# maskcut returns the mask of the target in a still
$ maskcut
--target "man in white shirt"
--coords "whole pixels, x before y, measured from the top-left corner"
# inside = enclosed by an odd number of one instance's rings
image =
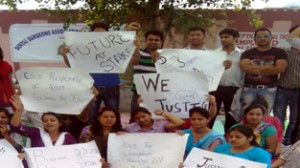
[[[239,37],[239,32],[230,28],[226,28],[220,31],[219,36],[221,40],[222,47],[217,50],[223,51],[227,52],[226,59],[224,62],[225,70],[220,81],[220,83],[217,89],[213,94],[216,98],[217,106],[217,111],[219,111],[223,101],[225,113],[225,124],[224,128],[226,133],[237,121],[228,113],[232,110],[230,108],[235,94],[238,89],[242,86],[242,80],[243,76],[239,64],[240,57],[243,50],[237,48],[235,44]],[[215,119],[212,119],[211,123],[212,125]]]

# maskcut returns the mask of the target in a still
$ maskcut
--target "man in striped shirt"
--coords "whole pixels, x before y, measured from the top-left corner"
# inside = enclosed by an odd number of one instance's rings
[[[274,116],[278,117],[280,121],[281,121],[283,125],[286,117],[286,111],[288,105],[289,107],[290,114],[289,117],[289,123],[287,127],[283,144],[286,145],[291,145],[292,143],[291,138],[293,129],[294,129],[296,122],[298,110],[297,109],[298,95],[298,91],[300,87],[300,50],[296,48],[298,46],[294,44],[299,44],[300,29],[300,25],[293,27],[289,31],[290,35],[287,41],[292,47],[287,49],[286,48],[288,65],[286,70],[281,76],[278,82],[277,91],[274,104],[273,110]],[[298,29],[299,34],[294,32]],[[298,43],[297,42],[298,39]]]
[[[158,49],[162,48],[163,43],[164,39],[164,35],[162,31],[158,30],[151,30],[146,32],[144,37],[145,37],[146,48],[142,50],[140,50],[134,54],[131,60],[131,62],[134,66],[134,74],[143,73],[156,73],[156,69],[154,64],[157,59],[160,56],[157,52]],[[138,107],[137,98],[138,100],[138,95],[136,90],[135,83],[132,88],[133,95],[132,98],[131,107],[131,111],[132,111]]]

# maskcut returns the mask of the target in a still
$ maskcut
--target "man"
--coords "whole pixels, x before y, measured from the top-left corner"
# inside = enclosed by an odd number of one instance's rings
[[[255,31],[254,35],[254,39],[256,46],[255,48],[247,50],[242,54],[240,62],[240,66],[243,72],[245,72],[245,76],[243,88],[241,94],[241,98],[240,100],[244,110],[254,100],[258,98],[264,98],[268,104],[268,112],[269,114],[271,109],[272,109],[275,97],[278,79],[279,74],[283,73],[287,66],[287,55],[285,51],[281,49],[271,46],[272,35],[269,29],[265,28],[260,28]]]
[[[241,70],[239,66],[239,62],[241,55],[243,51],[237,48],[235,44],[239,37],[239,32],[233,29],[225,28],[218,34],[221,40],[222,48],[218,49],[218,50],[227,52],[226,59],[224,62],[225,70],[220,81],[219,85],[217,89],[213,94],[216,98],[217,106],[217,111],[219,111],[223,101],[225,112],[225,124],[224,128],[226,133],[230,129],[232,125],[236,124],[236,122],[232,116],[228,113],[232,110],[230,108],[235,94],[237,90],[241,87],[242,83],[242,74]],[[211,127],[214,124],[215,118],[213,118],[210,123]]]
[[[162,48],[162,46],[164,39],[164,33],[158,30],[150,30],[145,33],[145,38],[146,48],[143,50],[136,50],[136,51],[131,60],[131,62],[134,66],[134,74],[143,73],[156,73],[156,69],[154,64],[156,61],[159,55],[157,52],[158,49]],[[138,107],[138,96],[135,85],[133,85],[132,90],[133,93],[131,105],[131,111],[132,111]]]
[[[282,74],[282,75],[279,81],[277,92],[274,105],[274,115],[278,117],[283,124],[286,114],[286,108],[289,104],[290,114],[289,119],[289,123],[285,134],[284,145],[288,146],[296,142],[297,137],[296,137],[299,131],[300,119],[300,94],[299,90],[300,86],[300,40],[300,25],[292,27],[289,31],[287,42],[291,45],[291,48],[287,49],[288,59],[288,65],[286,72]]]
[[[204,42],[206,35],[206,30],[204,28],[200,27],[193,27],[189,29],[188,34],[189,45],[185,48],[188,49],[196,49],[205,50],[207,49],[204,44]]]
[[[285,137],[283,144],[287,146],[292,144],[291,138],[293,129],[294,129],[296,122],[297,116],[297,112],[298,90],[300,87],[300,50],[299,50],[292,45],[292,47],[286,50],[288,57],[288,65],[286,70],[280,77],[278,84],[277,91],[275,99],[273,111],[274,115],[275,116],[279,118],[283,125],[286,117],[286,109],[288,105],[289,107],[290,112],[289,117],[289,122],[288,126],[286,130]],[[289,31],[290,34],[299,26],[298,26],[291,28]],[[288,42],[292,40],[293,39],[287,39]],[[298,35],[297,39],[300,36]]]
[[[206,37],[206,31],[205,29],[201,27],[195,26],[196,27],[191,27],[188,31],[188,35],[189,45],[184,49],[199,50],[208,50],[208,48],[204,45],[205,43],[204,41]],[[217,109],[215,101],[210,101],[210,105],[209,110],[211,116],[213,116],[213,118],[209,123],[209,127],[212,128],[214,124],[215,118],[216,120]],[[209,92],[210,97],[214,99],[215,99],[215,97],[214,92]]]

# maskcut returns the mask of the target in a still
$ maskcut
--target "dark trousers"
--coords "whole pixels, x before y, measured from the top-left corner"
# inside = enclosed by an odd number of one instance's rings
[[[225,86],[219,86],[216,91],[209,93],[215,96],[217,105],[217,114],[219,114],[220,108],[223,101],[225,113],[225,124],[224,129],[226,133],[231,127],[233,125],[237,123],[234,119],[229,113],[231,110],[231,105],[235,94],[239,87]],[[216,119],[217,115],[210,121],[209,126],[211,128],[212,128]]]
[[[291,138],[292,144],[293,144],[299,140],[300,140],[300,92],[298,92],[298,98],[297,105],[298,103],[297,114],[297,118],[296,123],[294,129],[292,133],[292,140]]]

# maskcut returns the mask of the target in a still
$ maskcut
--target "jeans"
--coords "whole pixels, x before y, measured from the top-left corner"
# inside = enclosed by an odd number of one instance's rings
[[[278,117],[279,119],[282,123],[284,126],[284,122],[286,117],[286,110],[287,106],[289,106],[290,112],[289,118],[289,122],[288,126],[286,130],[284,144],[289,145],[292,143],[291,140],[292,132],[295,126],[297,118],[297,111],[298,91],[297,89],[293,90],[290,90],[282,88],[278,88],[277,91],[274,104],[273,110],[274,116]]]
[[[102,87],[97,87],[95,86],[97,89],[99,93],[96,98],[93,102],[91,107],[89,110],[89,120],[91,123],[94,119],[94,118],[98,112],[101,104],[102,102],[103,101],[106,107],[107,106],[113,108],[117,111],[119,111],[120,93],[119,89],[114,89]]]
[[[268,112],[264,115],[269,115],[271,110],[273,106],[276,93],[277,88],[276,87],[270,88],[265,88],[261,89],[255,88],[243,87],[242,89],[240,102],[241,102],[243,108],[243,112],[255,99],[260,98],[262,98],[267,102],[268,106]]]
[[[215,96],[217,105],[217,113],[218,115],[223,101],[225,113],[225,122],[224,129],[226,133],[233,125],[237,123],[234,119],[229,113],[231,110],[231,105],[235,94],[238,89],[238,87],[226,86],[218,86],[217,91],[211,92],[209,93]],[[213,117],[209,123],[209,127],[212,128],[216,119],[217,115],[214,118]]]

